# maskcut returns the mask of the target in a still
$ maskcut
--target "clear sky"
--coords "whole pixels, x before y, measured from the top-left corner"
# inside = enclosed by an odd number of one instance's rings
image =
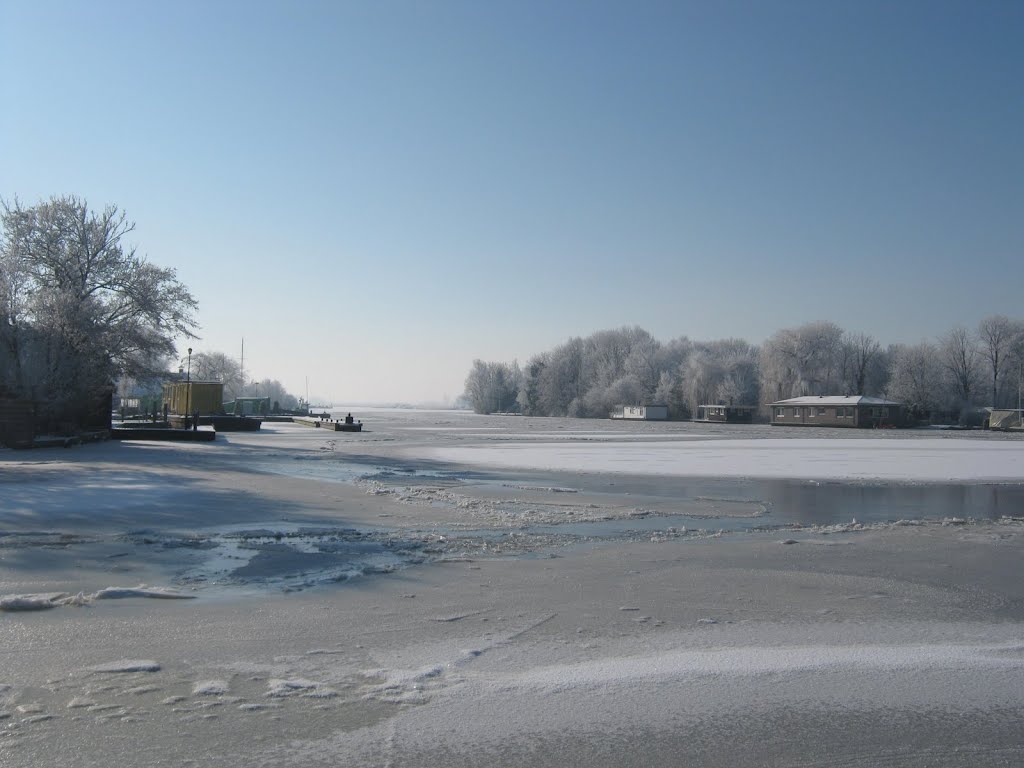
[[[244,336],[247,374],[280,379],[293,392],[336,401],[425,401],[458,395],[473,358],[523,361],[573,335],[637,323],[661,339],[741,336],[757,344],[779,328],[825,319],[889,342],[915,342],[997,312],[1024,318],[1024,3],[908,1],[702,2],[376,2],[147,2],[0,0],[0,196],[32,203],[52,195],[77,194],[98,208],[114,202],[138,223],[133,240],[152,262],[175,268],[200,302],[201,337],[192,348],[238,354]]]

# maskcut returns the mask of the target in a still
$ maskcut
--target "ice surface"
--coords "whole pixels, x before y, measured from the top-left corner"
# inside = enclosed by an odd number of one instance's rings
[[[578,687],[602,687],[616,682],[687,677],[713,677],[725,675],[762,675],[786,672],[838,669],[849,669],[861,672],[906,670],[932,668],[955,669],[998,668],[1016,672],[1024,671],[1024,658],[1019,657],[1020,644],[1012,643],[995,645],[904,645],[802,646],[782,648],[746,647],[694,651],[683,649],[651,656],[601,659],[584,663],[543,667],[509,675],[508,684],[556,691]]]
[[[541,442],[525,442],[514,445],[433,446],[417,449],[434,459],[459,464],[591,473],[618,473],[642,475],[717,477],[749,477],[833,480],[863,479],[905,481],[1021,481],[1024,477],[1024,442],[921,438],[893,439],[855,438],[817,439],[812,438],[770,439],[696,440],[673,442],[634,442],[626,449],[614,443],[557,444]]]
[[[473,562],[429,559],[457,552],[466,530],[491,545],[525,538],[507,526],[538,508],[550,516],[611,514],[593,505],[598,484],[630,514],[653,479],[579,478],[567,472],[659,472],[671,475],[771,471],[797,477],[803,466],[855,479],[891,459],[921,480],[964,459],[963,475],[974,479],[1014,469],[1016,442],[999,438],[837,437],[818,449],[815,439],[718,440],[632,437],[609,443],[603,434],[555,435],[559,420],[508,420],[507,439],[452,431],[395,438],[398,430],[371,424],[379,444],[330,442],[314,430],[229,436],[219,445],[96,446],[11,472],[0,456],[0,484],[17,492],[19,514],[0,509],[3,527],[23,532],[0,535],[5,599],[26,598],[37,606],[97,603],[93,610],[0,616],[8,652],[1,668],[0,700],[0,765],[8,766],[212,763],[231,768],[256,766],[411,765],[577,765],[834,765],[808,748],[863,757],[856,766],[887,765],[904,755],[904,745],[875,747],[880,734],[937,751],[907,765],[979,765],[971,748],[1006,765],[1020,764],[1021,671],[1020,523],[885,523],[885,529],[856,510],[839,524],[800,529],[800,546],[777,546],[791,531],[750,532],[713,541],[676,541],[663,530],[558,549],[556,557],[524,560],[471,553]],[[268,578],[300,555],[347,552],[344,530],[384,527],[397,543],[430,546],[422,565],[371,583],[336,585],[285,595]],[[393,469],[378,495],[312,478],[269,477],[260,465],[328,449],[342,460]],[[167,587],[118,587],[118,583],[168,584],[222,550],[232,571],[248,562],[261,590],[197,590],[199,602],[97,602],[115,597],[168,598]],[[429,462],[456,448],[486,464],[492,454],[535,465],[544,473],[463,473]],[[247,540],[238,552],[215,544],[233,525],[282,537],[280,542]],[[805,544],[818,534],[857,530],[833,549]],[[290,539],[290,527],[311,524],[339,534],[334,544],[310,532]],[[720,757],[734,744],[752,744],[748,760]],[[793,744],[791,754],[762,756],[766,745]],[[966,744],[946,753],[949,723]],[[424,481],[426,467],[446,482]],[[422,473],[406,481],[402,466]],[[526,432],[530,423],[551,435]]]

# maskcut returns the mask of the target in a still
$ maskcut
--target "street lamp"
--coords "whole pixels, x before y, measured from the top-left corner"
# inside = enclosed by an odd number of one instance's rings
[[[190,363],[192,351],[192,348],[188,348],[187,352],[188,354],[187,383],[186,381],[186,408],[185,421],[186,429],[189,429],[190,407]]]

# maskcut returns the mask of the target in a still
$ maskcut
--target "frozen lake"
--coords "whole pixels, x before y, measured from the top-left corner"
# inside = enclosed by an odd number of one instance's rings
[[[0,764],[17,768],[43,765],[408,766],[793,766],[1003,766],[1023,763],[1024,591],[1019,575],[1024,546],[1019,439],[986,433],[859,433],[685,424],[630,424],[345,408],[367,423],[363,434],[343,434],[279,423],[205,444],[112,443],[51,452],[0,452]]]

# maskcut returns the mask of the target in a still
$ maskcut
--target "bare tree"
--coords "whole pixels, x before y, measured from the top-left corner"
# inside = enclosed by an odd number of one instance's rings
[[[939,358],[953,394],[961,408],[973,403],[979,381],[980,365],[980,354],[969,331],[961,326],[953,329],[939,340]]]
[[[1010,355],[1022,336],[1021,324],[1001,315],[994,315],[980,321],[978,331],[981,353],[987,364],[992,390],[991,406],[999,407],[999,388],[1000,378]]]
[[[879,342],[866,333],[845,334],[842,343],[842,353],[847,371],[847,379],[853,394],[862,395],[866,394],[866,384],[869,372],[873,363],[878,359],[881,348]]]

